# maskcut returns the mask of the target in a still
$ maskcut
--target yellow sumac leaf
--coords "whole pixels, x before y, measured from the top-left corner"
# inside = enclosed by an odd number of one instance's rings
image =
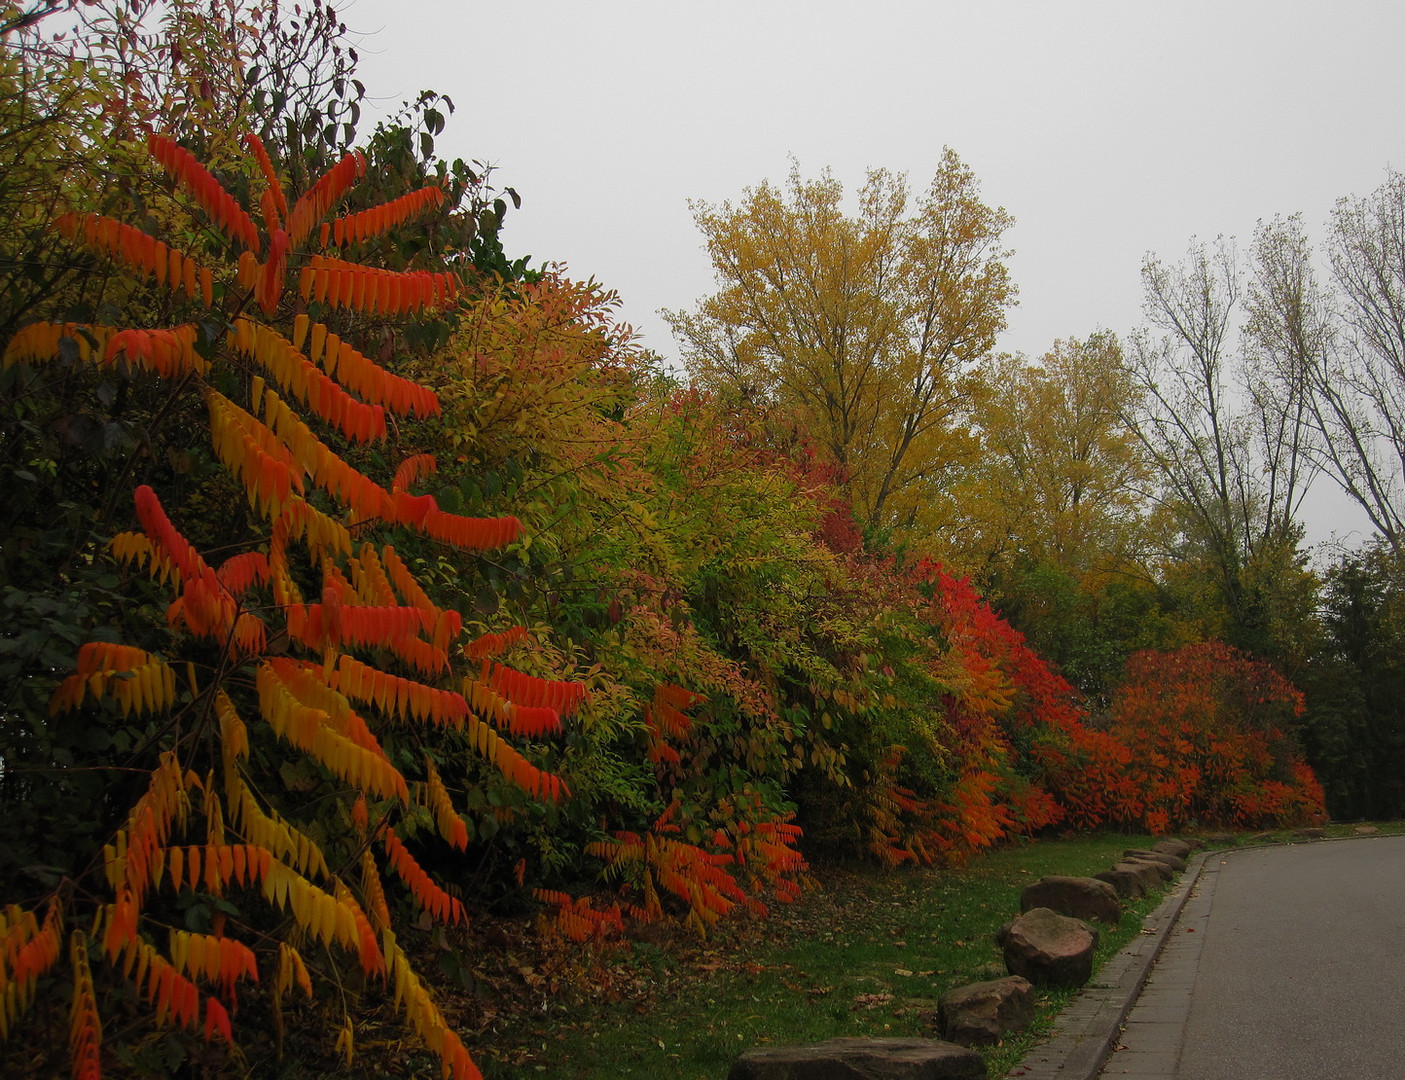
[[[70,960],[74,978],[70,1017],[70,1051],[73,1080],[101,1080],[100,1051],[102,1032],[88,959],[88,940],[81,930],[74,929],[70,939]],[[0,1007],[0,1018],[10,1011],[8,999]]]
[[[354,1056],[354,1031],[350,1017],[344,1015],[344,1022],[339,1031],[334,1047],[334,1053],[342,1054],[345,1064],[348,1068],[353,1064]]]

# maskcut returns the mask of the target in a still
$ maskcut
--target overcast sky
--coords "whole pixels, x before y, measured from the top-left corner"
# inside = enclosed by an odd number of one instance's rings
[[[352,0],[338,9],[361,39],[361,76],[369,95],[388,111],[424,88],[448,94],[458,108],[438,142],[441,153],[491,162],[525,200],[503,234],[508,253],[564,263],[575,277],[593,277],[621,293],[623,318],[643,333],[643,343],[673,361],[679,352],[657,309],[687,308],[713,287],[712,273],[686,201],[738,199],[746,186],[785,179],[792,154],[807,177],[827,167],[853,192],[870,166],[906,172],[915,190],[926,187],[947,144],[977,173],[984,199],[1013,213],[1011,272],[1021,295],[999,347],[1037,357],[1057,339],[1107,328],[1125,335],[1141,322],[1139,267],[1148,250],[1175,260],[1193,236],[1236,235],[1246,248],[1257,219],[1300,211],[1316,237],[1338,196],[1367,194],[1383,183],[1388,165],[1405,169],[1405,2],[1274,0],[1198,2],[915,2],[607,0],[477,4],[467,0]]]

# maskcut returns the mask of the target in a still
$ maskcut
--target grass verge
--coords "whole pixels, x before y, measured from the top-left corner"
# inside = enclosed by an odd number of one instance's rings
[[[1105,835],[1027,844],[987,853],[962,870],[883,870],[865,865],[820,865],[814,869],[821,888],[763,920],[721,928],[707,942],[653,928],[651,937],[576,954],[573,973],[535,972],[548,988],[533,1015],[515,1014],[521,1026],[481,1032],[474,1053],[488,1080],[539,1074],[563,1080],[602,1080],[608,1078],[723,1080],[738,1054],[751,1047],[803,1043],[839,1036],[933,1036],[936,1001],[947,988],[1006,974],[993,936],[1000,925],[1018,914],[1020,891],[1043,874],[1093,874],[1118,860],[1124,849],[1150,846],[1154,839],[1144,835]],[[1036,1020],[1028,1030],[984,1051],[990,1080],[1003,1078],[1049,1031],[1074,991],[1040,991]],[[1132,939],[1162,896],[1126,904],[1118,927],[1102,929],[1096,962],[1099,967]],[[1211,848],[1294,841],[1294,830],[1217,837]],[[1351,823],[1328,826],[1327,837],[1350,837],[1364,826]],[[1377,823],[1381,835],[1405,831],[1405,823]]]
[[[937,998],[950,987],[1006,974],[993,938],[998,927],[1018,914],[1020,890],[1044,874],[1091,874],[1112,864],[1125,848],[1148,846],[1151,837],[1115,835],[1023,845],[986,854],[965,869],[891,871],[855,866],[820,866],[815,872],[823,888],[761,921],[729,929],[702,943],[663,937],[608,947],[595,953],[599,992],[544,998],[541,1012],[507,1042],[486,1038],[475,1053],[489,1080],[539,1073],[564,1080],[610,1078],[722,1080],[739,1053],[750,1047],[810,1042],[837,1036],[932,1036]],[[991,1078],[1001,1077],[1042,1037],[1071,994],[1067,991],[1041,993],[1038,1019],[1033,1029],[985,1052]],[[1127,906],[1119,926],[1101,931],[1099,965],[1134,937],[1157,898]]]

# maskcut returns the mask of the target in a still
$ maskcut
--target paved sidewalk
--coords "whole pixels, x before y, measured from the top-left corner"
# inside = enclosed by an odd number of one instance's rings
[[[1331,1080],[1405,1076],[1405,979],[1405,836],[1391,836],[1225,850],[1195,857],[1173,895],[1148,920],[1141,937],[1110,963],[1055,1022],[1059,1035],[1031,1053],[1010,1075],[1025,1080]]]
[[[1056,1036],[1034,1048],[1009,1074],[1011,1080],[1091,1080],[1119,1042],[1123,1023],[1152,975],[1157,960],[1194,893],[1195,884],[1209,856],[1203,853],[1195,855],[1167,898],[1143,922],[1140,934],[1097,972],[1093,982],[1089,983],[1055,1020]]]
[[[1405,836],[1388,836],[1246,849],[1207,860],[1198,890],[1174,931],[1144,993],[1129,1017],[1121,1051],[1112,1056],[1102,1076],[1210,1080],[1353,1080],[1405,1076],[1405,979]],[[1163,1023],[1150,1008],[1173,1006]],[[1180,1042],[1172,1069],[1166,1069],[1167,1054]],[[1176,1039],[1177,1009],[1186,1013]]]
[[[1198,878],[1191,883],[1190,894],[1165,940],[1156,963],[1144,987],[1130,1009],[1118,1043],[1100,1075],[1121,1080],[1171,1080],[1176,1076],[1209,920],[1219,873],[1229,852],[1221,851],[1202,858]]]

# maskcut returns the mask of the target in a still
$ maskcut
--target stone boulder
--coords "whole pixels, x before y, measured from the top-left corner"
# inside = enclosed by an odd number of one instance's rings
[[[1171,838],[1165,838],[1152,845],[1151,851],[1160,852],[1172,855],[1183,860],[1189,859],[1193,849],[1192,845],[1182,840]]]
[[[1109,869],[1093,875],[1097,879],[1109,882],[1117,891],[1120,897],[1138,899],[1146,896],[1159,887],[1162,880],[1160,868],[1153,863],[1122,861]]]
[[[1000,1041],[1006,1033],[1025,1029],[1034,1019],[1034,996],[1032,984],[1023,977],[1013,975],[1002,978],[954,988],[941,996],[936,1016],[937,1025],[944,1039],[967,1046],[992,1045]]]
[[[1357,836],[1366,836],[1375,835],[1379,833],[1378,827],[1366,825],[1360,825],[1353,828],[1353,834]]]
[[[1051,875],[1043,877],[1023,890],[1021,897],[1021,911],[1025,912],[1037,907],[1045,907],[1067,916],[1087,920],[1095,919],[1107,925],[1116,925],[1120,918],[1120,904],[1115,886],[1097,878]]]
[[[1184,857],[1180,857],[1173,854],[1152,849],[1127,849],[1124,853],[1124,859],[1151,861],[1162,863],[1169,867],[1175,872],[1185,871],[1187,864]]]
[[[1135,869],[1120,865],[1094,874],[1095,879],[1110,883],[1120,898],[1134,900],[1147,896],[1146,890],[1142,883],[1140,875]]]
[[[1167,863],[1159,859],[1154,860],[1149,858],[1125,856],[1118,865],[1128,865],[1150,867],[1156,876],[1155,883],[1171,881],[1176,875],[1176,871]]]
[[[1037,985],[1075,987],[1083,986],[1091,976],[1094,952],[1098,939],[1097,931],[1081,920],[1064,916],[1047,908],[1035,908],[1023,914],[1002,930],[999,941],[1008,971]]]
[[[736,1060],[728,1074],[728,1080],[982,1080],[988,1075],[983,1058],[974,1050],[939,1040],[893,1037],[889,1038],[837,1038],[810,1045],[753,1049],[744,1053]]]
[[[1300,839],[1321,839],[1326,837],[1326,830],[1316,827],[1296,829],[1294,837]]]

